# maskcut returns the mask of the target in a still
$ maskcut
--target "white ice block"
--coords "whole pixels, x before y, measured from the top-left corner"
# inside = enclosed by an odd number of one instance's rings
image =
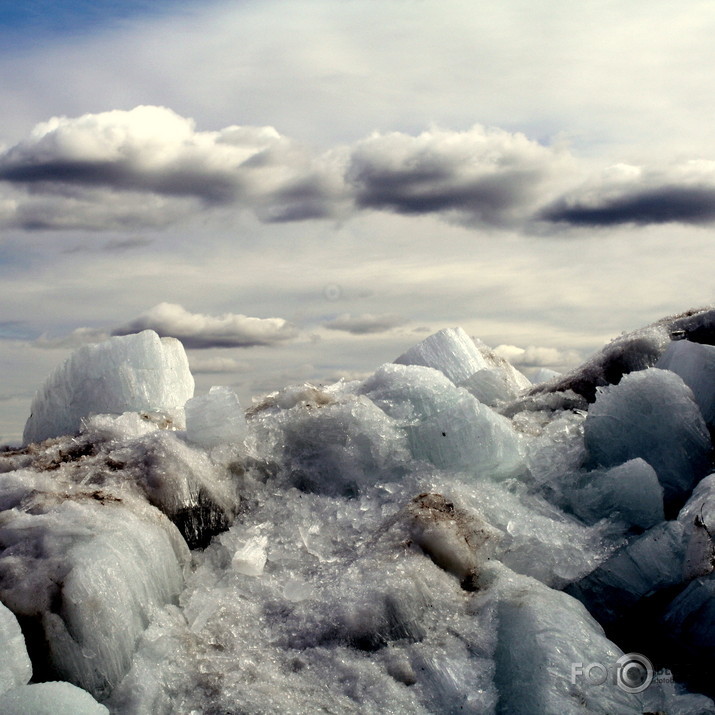
[[[32,668],[26,647],[24,638],[18,622],[14,614],[0,602],[0,654],[0,694],[6,691],[27,684],[32,676]]]
[[[171,412],[180,409],[193,394],[194,382],[183,347],[180,342],[172,338],[160,338],[155,332],[149,330],[136,334],[114,337],[102,343],[82,346],[50,375],[33,399],[30,416],[26,423],[23,437],[25,444],[79,431],[82,418],[99,413],[121,414],[128,411]]]
[[[207,449],[223,444],[233,444],[241,442],[245,439],[247,432],[246,422],[244,412],[234,391],[227,387],[221,387],[213,386],[208,394],[195,397],[189,400],[185,405],[186,427],[186,436],[188,441]]]
[[[472,339],[461,327],[444,329],[430,336],[395,359],[394,363],[409,365],[420,365],[438,369],[457,385],[479,370],[491,367],[482,355]]]
[[[619,384],[600,389],[595,404],[590,408],[584,427],[586,445],[594,465],[611,467],[635,458],[642,458],[654,468],[664,489],[666,502],[683,500],[694,486],[707,472],[711,447],[710,438],[703,418],[690,390],[680,377],[672,372],[655,368],[627,374]]]

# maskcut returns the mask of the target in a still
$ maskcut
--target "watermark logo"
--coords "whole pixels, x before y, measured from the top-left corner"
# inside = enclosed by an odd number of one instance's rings
[[[612,667],[596,662],[585,665],[581,663],[571,663],[571,683],[575,684],[581,679],[585,679],[588,685],[598,686],[602,685],[611,679],[620,689],[628,693],[640,693],[647,689],[653,681],[654,673],[651,661],[644,655],[637,653],[629,653],[620,657]]]

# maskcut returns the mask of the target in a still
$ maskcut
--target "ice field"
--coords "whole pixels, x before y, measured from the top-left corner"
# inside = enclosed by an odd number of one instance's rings
[[[614,340],[576,370],[536,385],[460,327],[441,330],[375,370],[365,381],[292,385],[243,407],[228,387],[197,396],[182,344],[147,331],[80,348],[37,390],[21,447],[0,451],[0,713],[11,713],[522,713],[715,714],[712,668],[715,661],[715,477],[711,436],[715,427],[715,309],[672,316]]]

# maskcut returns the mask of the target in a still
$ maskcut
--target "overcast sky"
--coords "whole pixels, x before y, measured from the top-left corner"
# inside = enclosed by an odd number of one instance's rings
[[[32,395],[49,371],[80,344],[146,328],[181,338],[187,348],[200,393],[213,384],[233,385],[243,400],[293,381],[326,381],[367,374],[439,328],[456,325],[517,357],[526,371],[541,365],[564,370],[618,334],[671,313],[715,302],[715,78],[715,5],[705,0],[562,1],[506,0],[247,0],[219,3],[36,0],[0,8],[0,441],[19,439]]]

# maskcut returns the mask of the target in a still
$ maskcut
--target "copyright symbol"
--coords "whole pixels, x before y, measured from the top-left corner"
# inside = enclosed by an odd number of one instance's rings
[[[653,680],[654,670],[651,662],[646,656],[636,653],[630,653],[620,657],[616,663],[616,682],[619,688],[628,693],[640,693],[647,689]]]

